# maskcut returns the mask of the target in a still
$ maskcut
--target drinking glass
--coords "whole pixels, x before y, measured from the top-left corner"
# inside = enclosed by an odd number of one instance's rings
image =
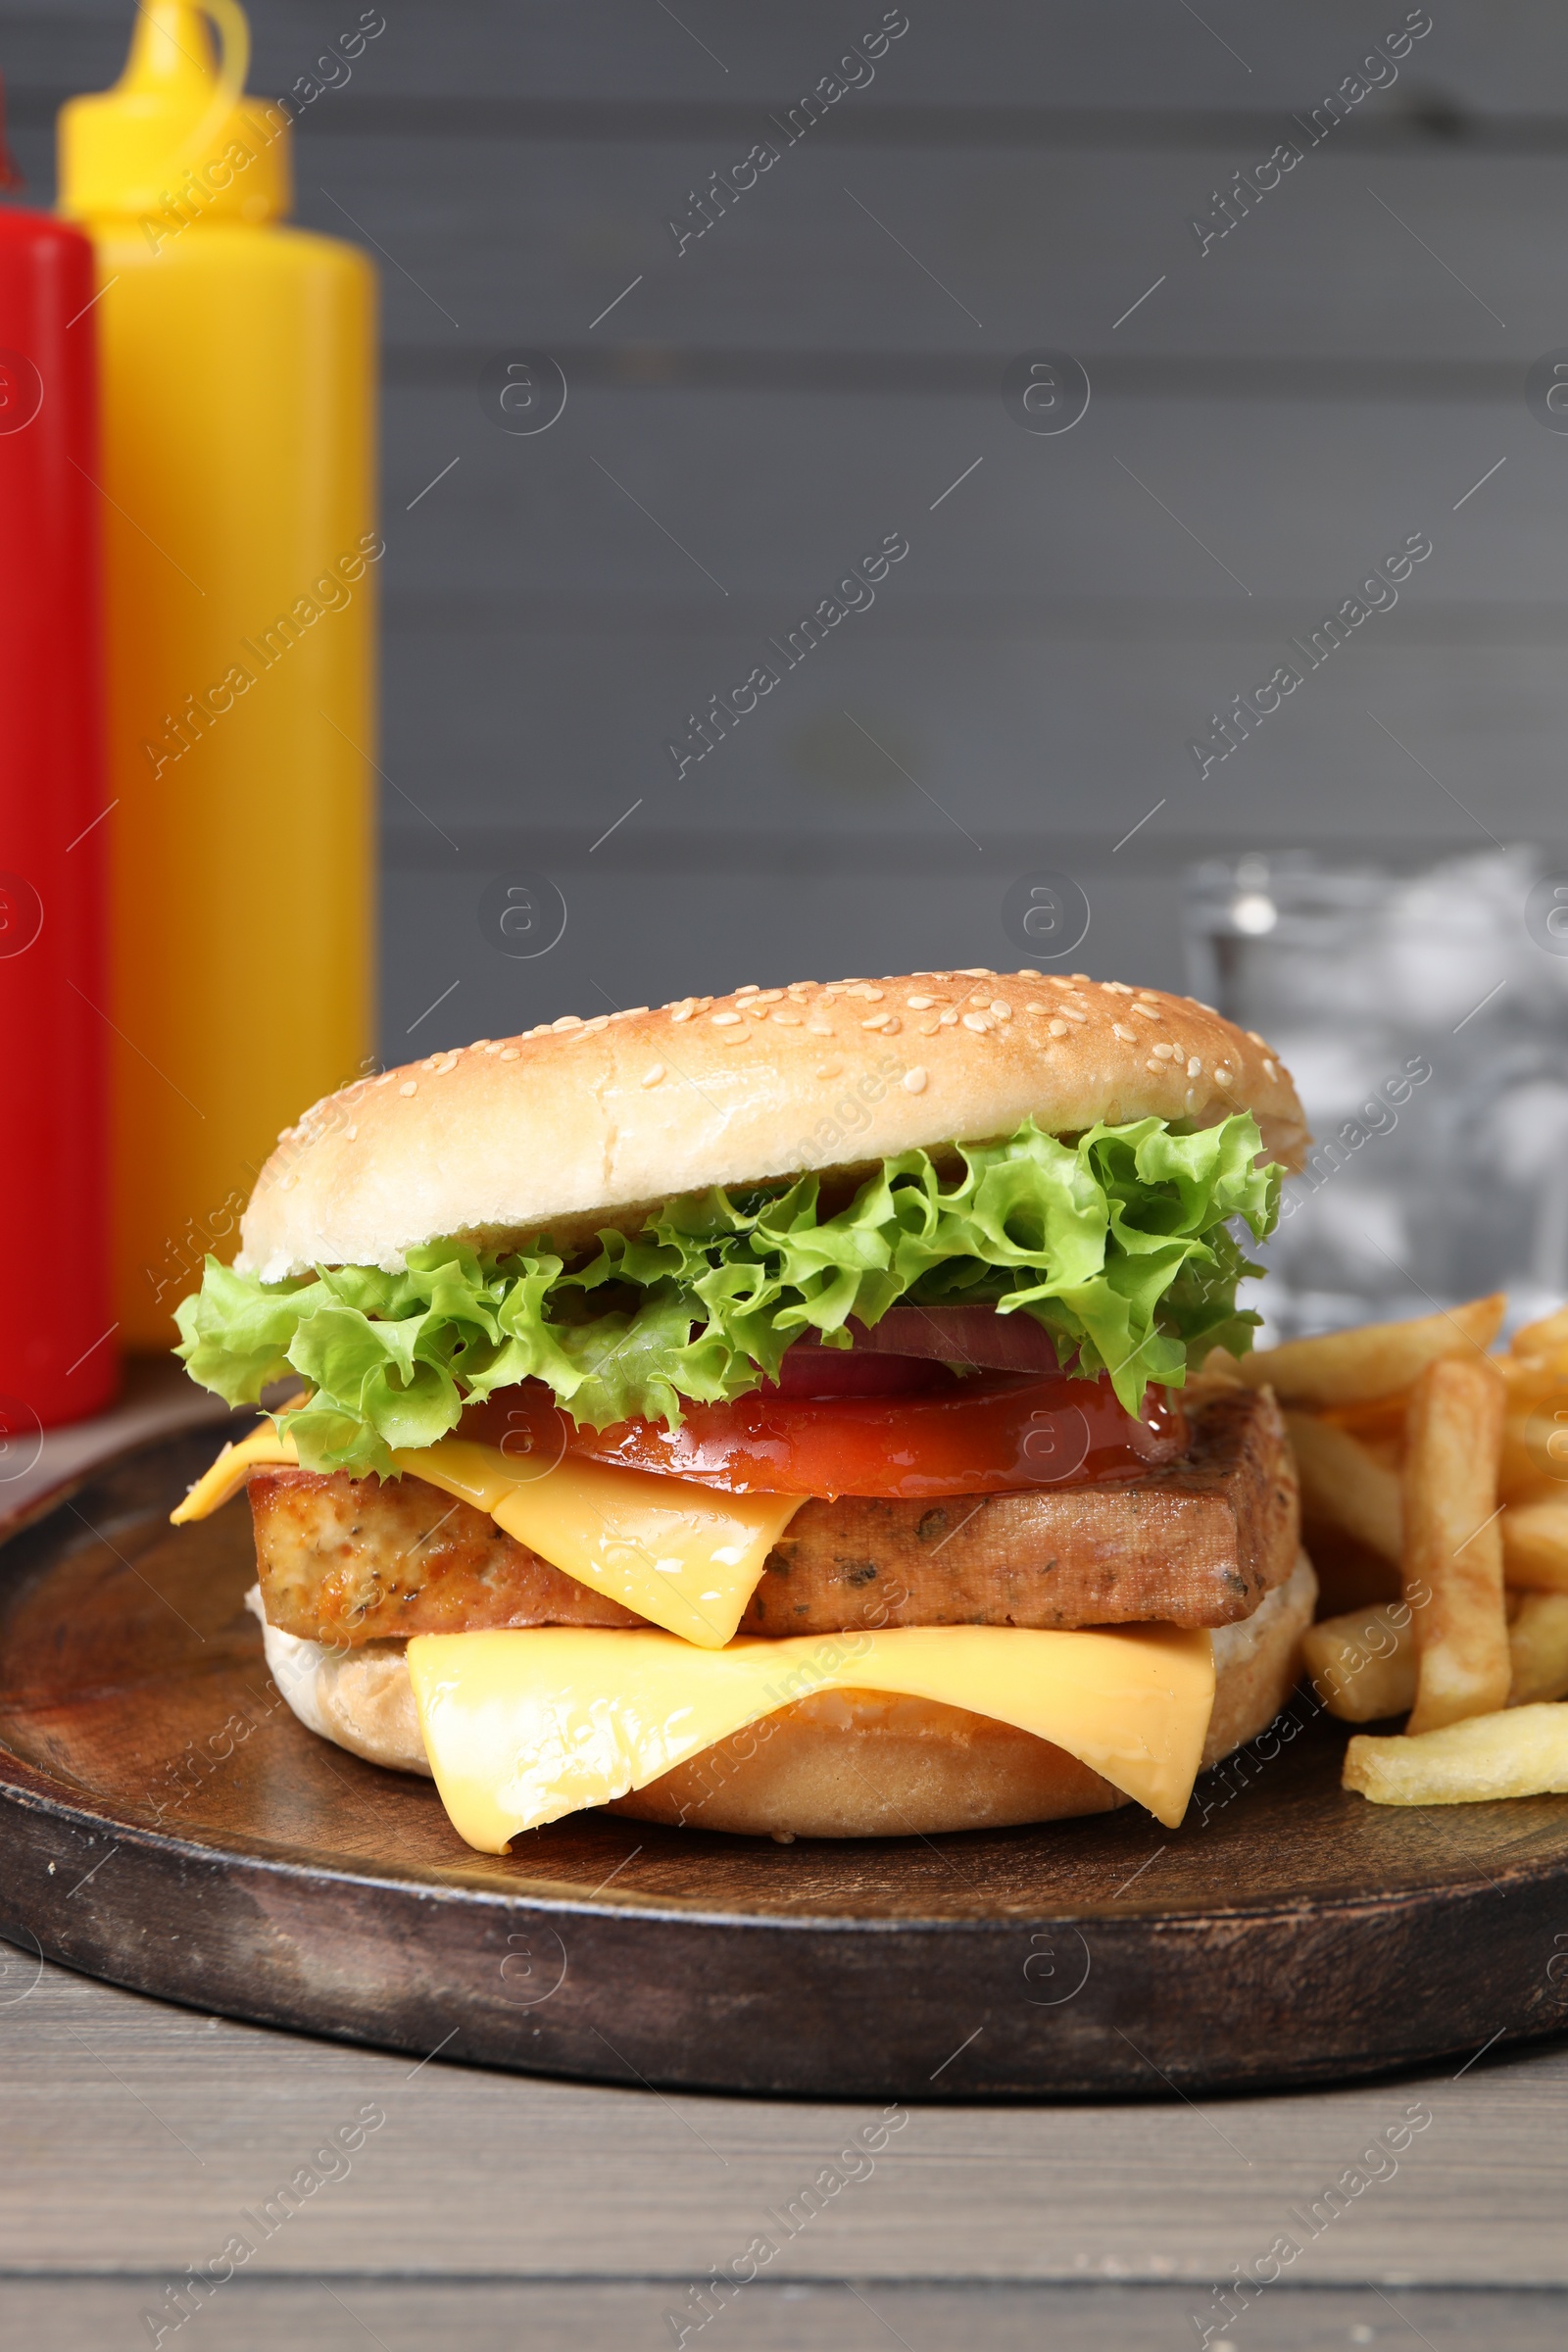
[[[1568,1298],[1568,880],[1539,850],[1511,848],[1401,871],[1274,853],[1195,865],[1186,877],[1185,937],[1192,992],[1243,1027],[1265,1035],[1294,1074],[1314,1139],[1303,1173],[1288,1181],[1277,1234],[1260,1251],[1271,1275],[1254,1301],[1266,1314],[1265,1340],[1432,1311],[1494,1289],[1509,1292],[1509,1329]]]

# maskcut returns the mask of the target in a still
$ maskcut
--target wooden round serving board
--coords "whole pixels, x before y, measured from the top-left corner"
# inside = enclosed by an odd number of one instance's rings
[[[775,1844],[586,1814],[519,1838],[508,1857],[480,1857],[457,1839],[428,1782],[381,1772],[312,1737],[278,1700],[242,1596],[255,1572],[243,1498],[202,1525],[172,1531],[166,1513],[218,1448],[208,1429],[147,1444],[48,1497],[0,1543],[0,1934],[91,1974],[214,2012],[482,2064],[668,2085],[886,2100],[1163,2093],[1342,2079],[1568,2026],[1568,1798],[1409,1811],[1377,1808],[1338,1788],[1344,1734],[1298,1698],[1295,1738],[1269,1737],[1200,1783],[1185,1826],[1167,1833],[1137,1809],[1051,1828],[880,1841]]]

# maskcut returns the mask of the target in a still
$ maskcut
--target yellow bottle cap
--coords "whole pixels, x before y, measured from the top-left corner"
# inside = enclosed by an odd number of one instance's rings
[[[71,219],[132,218],[147,221],[154,243],[208,219],[259,223],[286,215],[291,204],[290,116],[281,105],[243,96],[250,54],[249,25],[236,0],[140,0],[125,71],[113,90],[74,98],[62,109],[58,124],[60,212]],[[220,29],[222,63],[216,62],[207,20]]]

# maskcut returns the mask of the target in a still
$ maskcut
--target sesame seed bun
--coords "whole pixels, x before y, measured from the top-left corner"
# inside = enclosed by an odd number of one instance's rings
[[[317,1104],[278,1139],[243,1220],[239,1269],[274,1282],[321,1263],[400,1267],[407,1250],[443,1236],[496,1243],[548,1231],[562,1243],[681,1194],[791,1177],[802,1172],[851,1173],[900,1151],[1005,1136],[1029,1116],[1054,1134],[1150,1115],[1206,1125],[1244,1108],[1256,1115],[1269,1155],[1298,1167],[1307,1133],[1292,1080],[1265,1043],[1188,998],[1071,976],[971,970],[762,989],[554,1022],[510,1040],[483,1040],[356,1083]]]

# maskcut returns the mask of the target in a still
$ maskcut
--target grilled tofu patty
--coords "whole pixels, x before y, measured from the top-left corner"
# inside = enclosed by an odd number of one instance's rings
[[[1272,1394],[1239,1390],[1196,1406],[1189,1450],[1172,1465],[1135,1480],[934,1502],[814,1497],[804,1505],[772,1550],[741,1625],[743,1633],[779,1636],[896,1625],[965,1623],[1059,1628],[1161,1620],[1187,1627],[1219,1627],[1245,1618],[1293,1572],[1299,1537],[1295,1472]],[[267,1621],[299,1638],[347,1644],[423,1633],[549,1624],[623,1628],[643,1621],[539,1558],[481,1512],[412,1476],[396,1482],[267,1467],[248,1481]]]

